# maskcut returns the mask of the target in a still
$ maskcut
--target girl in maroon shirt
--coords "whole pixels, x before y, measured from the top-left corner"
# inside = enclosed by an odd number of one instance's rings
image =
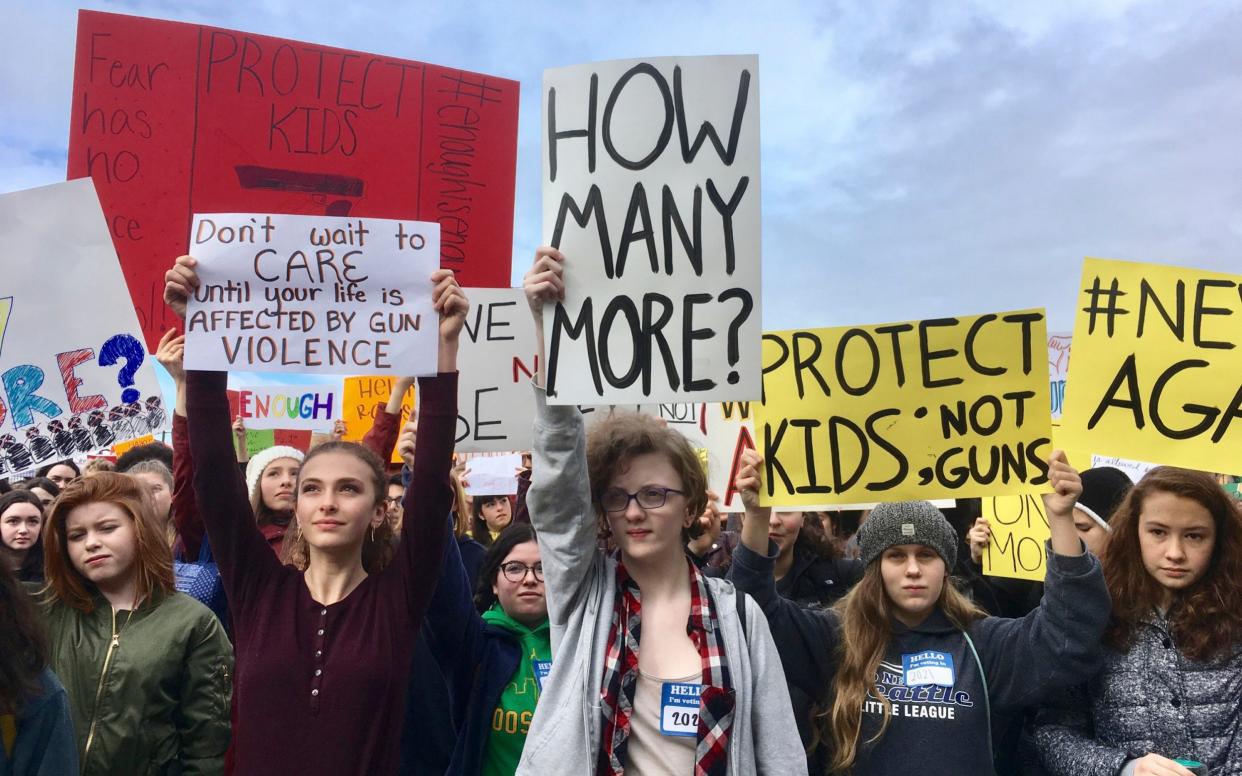
[[[450,271],[440,270],[432,275],[434,306],[440,316],[439,375],[419,380],[420,409],[415,464],[405,498],[402,538],[392,562],[381,572],[369,575],[363,565],[363,548],[373,528],[385,519],[383,464],[368,448],[352,443],[329,443],[315,448],[305,459],[298,477],[295,525],[309,545],[306,571],[280,565],[256,526],[246,488],[234,462],[225,372],[187,372],[187,411],[198,504],[230,602],[236,647],[234,754],[237,774],[384,774],[396,772],[408,672],[417,633],[440,573],[452,494],[448,480],[456,423],[456,346],[469,304]],[[166,275],[165,301],[184,319],[186,300],[198,283],[194,259],[183,255]]]

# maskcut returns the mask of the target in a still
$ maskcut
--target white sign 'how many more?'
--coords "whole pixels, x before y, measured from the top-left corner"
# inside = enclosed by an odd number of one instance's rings
[[[565,253],[565,301],[545,305],[544,324],[549,401],[560,404],[645,403],[759,398],[761,368],[759,118],[758,59],[752,56],[658,58],[595,63],[545,71],[543,87],[543,233],[547,242]]]
[[[197,258],[200,286],[188,301],[186,367],[192,369],[349,375],[361,373],[375,374],[428,375],[437,372],[438,318],[431,303],[431,275],[438,267],[440,227],[436,223],[344,217],[247,214],[202,214],[195,216],[191,237],[191,253]]]

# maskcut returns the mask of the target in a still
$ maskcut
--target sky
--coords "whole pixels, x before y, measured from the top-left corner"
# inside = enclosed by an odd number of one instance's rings
[[[209,24],[468,69],[519,80],[522,88],[512,275],[517,285],[541,236],[539,100],[542,69],[599,60],[664,55],[758,54],[761,110],[763,317],[764,329],[859,324],[1046,306],[1052,331],[1069,331],[1082,258],[1089,255],[1242,272],[1242,46],[1242,4],[1129,0],[1002,2],[649,2],[334,2],[271,0],[242,3],[153,1],[92,4],[93,9]],[[71,3],[5,1],[0,36],[0,193],[55,182],[65,174],[76,15]]]

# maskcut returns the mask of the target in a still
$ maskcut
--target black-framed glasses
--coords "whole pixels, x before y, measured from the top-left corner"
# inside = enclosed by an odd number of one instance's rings
[[[383,498],[385,502],[390,505],[396,505],[400,504],[403,500],[403,496],[388,496]]]
[[[507,580],[513,583],[521,583],[525,579],[528,572],[533,573],[535,580],[539,582],[544,582],[542,562],[538,562],[531,567],[519,561],[511,561],[501,564],[500,569]]]
[[[669,494],[685,495],[683,491],[657,486],[644,486],[634,493],[629,493],[619,488],[614,488],[604,491],[599,500],[600,506],[607,512],[621,512],[626,510],[631,500],[636,501],[641,508],[652,509],[664,506]]]

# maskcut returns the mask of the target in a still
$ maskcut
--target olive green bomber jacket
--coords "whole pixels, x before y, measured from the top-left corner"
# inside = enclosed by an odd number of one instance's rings
[[[96,596],[94,612],[85,614],[55,599],[42,604],[51,639],[50,665],[68,691],[83,776],[179,773],[188,776],[223,773],[224,754],[230,743],[230,710],[233,658],[232,647],[217,618],[206,606],[184,594],[177,592],[142,603],[136,610],[115,612],[103,596]]]

